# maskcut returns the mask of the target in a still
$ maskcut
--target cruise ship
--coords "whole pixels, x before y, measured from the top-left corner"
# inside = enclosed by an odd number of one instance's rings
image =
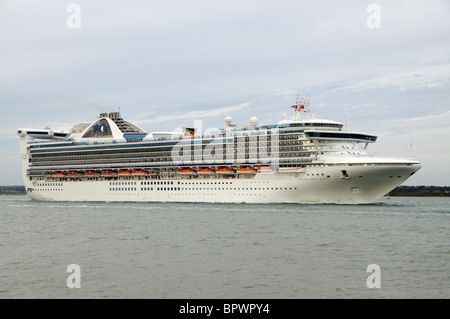
[[[108,201],[252,203],[317,203],[358,204],[371,203],[382,197],[403,182],[421,168],[420,162],[408,159],[374,156],[368,152],[369,145],[376,142],[378,136],[346,130],[341,122],[315,118],[309,107],[309,99],[298,98],[296,104],[290,106],[293,116],[270,125],[259,124],[257,117],[252,117],[248,125],[236,125],[228,115],[225,119],[224,128],[209,130],[207,134],[197,127],[185,127],[178,131],[168,132],[149,132],[123,119],[120,112],[101,113],[98,119],[92,123],[77,124],[68,132],[39,129],[20,128],[17,133],[20,138],[20,154],[24,184],[29,198],[39,201]]]

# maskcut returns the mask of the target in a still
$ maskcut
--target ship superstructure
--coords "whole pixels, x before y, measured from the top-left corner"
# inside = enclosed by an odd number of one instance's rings
[[[68,133],[49,130],[18,129],[24,181],[28,196],[34,200],[55,201],[132,201],[221,202],[270,203],[370,203],[378,199],[406,180],[421,167],[420,162],[404,159],[394,159],[371,156],[368,151],[369,144],[376,142],[377,136],[344,130],[343,124],[335,121],[315,119],[308,107],[308,99],[299,98],[293,107],[295,116],[273,125],[258,125],[257,118],[251,118],[249,126],[235,126],[229,116],[225,119],[226,127],[203,135],[194,128],[185,128],[179,132],[148,132],[122,118],[119,112],[102,113],[94,123],[77,125]]]

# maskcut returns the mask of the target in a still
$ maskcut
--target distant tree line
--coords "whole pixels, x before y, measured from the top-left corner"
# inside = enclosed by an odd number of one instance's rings
[[[433,197],[450,197],[450,186],[404,186],[400,185],[386,195],[389,196],[412,196]]]
[[[0,194],[5,194],[3,195],[10,194],[8,195],[22,194],[26,194],[25,187],[23,186],[0,186]]]

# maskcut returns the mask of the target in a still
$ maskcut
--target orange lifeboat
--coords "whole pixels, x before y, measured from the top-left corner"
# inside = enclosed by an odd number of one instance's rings
[[[131,171],[125,170],[124,171],[120,171],[118,172],[119,176],[129,176],[131,175]]]
[[[89,171],[85,171],[84,174],[84,175],[89,176],[99,176],[100,174],[99,172],[90,170]]]
[[[103,170],[102,172],[101,170],[101,175],[104,176],[117,176],[117,172],[113,170]]]
[[[256,169],[260,172],[263,172],[272,171],[272,167],[270,166],[260,166]]]
[[[148,174],[151,175],[157,175],[157,172],[153,171],[149,170],[151,171],[148,171]]]
[[[221,169],[217,169],[216,172],[217,174],[228,175],[234,174],[234,170],[229,168],[219,168]]]
[[[144,176],[148,175],[148,172],[143,170],[134,170],[130,173],[134,176]]]
[[[78,177],[82,177],[84,175],[80,172],[76,171],[71,171],[67,173],[67,176],[74,178]]]
[[[60,172],[55,172],[54,174],[53,172],[53,177],[59,177],[57,178],[66,177],[67,175],[67,174]]]
[[[252,168],[241,168],[237,169],[237,171],[239,174],[254,174],[258,171],[256,169]]]
[[[196,174],[196,171],[191,169],[182,169],[177,173],[184,175],[192,175]]]
[[[211,169],[201,169],[197,170],[197,172],[200,176],[200,174],[203,175],[211,175],[215,174],[215,171]]]

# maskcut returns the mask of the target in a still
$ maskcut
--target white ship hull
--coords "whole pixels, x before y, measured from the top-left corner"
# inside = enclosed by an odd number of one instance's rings
[[[81,201],[164,202],[250,203],[321,203],[354,204],[370,203],[378,199],[403,182],[421,167],[416,162],[375,164],[371,166],[357,165],[347,166],[337,165],[310,167],[301,172],[258,173],[252,178],[229,178],[225,179],[217,177],[184,179],[154,179],[142,177],[127,179],[60,181],[54,179],[29,182],[27,186],[29,198],[39,201]],[[349,178],[341,176],[344,168]]]
[[[231,123],[231,118],[226,118],[227,128],[216,130],[212,135],[196,135],[195,129],[187,129],[188,135],[159,132],[147,133],[140,128],[122,119],[118,112],[102,113],[97,121],[79,130],[77,124],[69,135],[49,130],[19,129],[17,133],[20,138],[20,154],[25,187],[30,198],[39,201],[96,201],[244,203],[339,203],[351,204],[370,203],[380,198],[405,181],[421,167],[419,162],[409,160],[374,157],[367,152],[368,145],[376,141],[377,136],[343,130],[343,124],[334,121],[299,118],[304,103],[298,99],[293,120],[281,120],[277,125],[257,126],[257,118],[251,118],[250,127],[237,127]]]

